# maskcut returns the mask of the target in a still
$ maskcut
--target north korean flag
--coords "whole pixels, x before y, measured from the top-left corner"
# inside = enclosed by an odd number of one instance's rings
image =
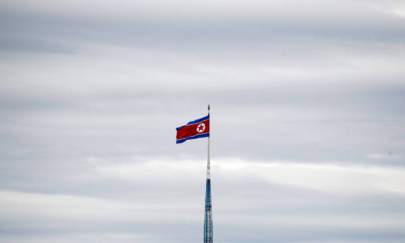
[[[182,143],[190,139],[195,139],[205,137],[209,137],[209,115],[193,121],[188,122],[187,124],[176,128],[177,130],[176,139],[176,143]]]

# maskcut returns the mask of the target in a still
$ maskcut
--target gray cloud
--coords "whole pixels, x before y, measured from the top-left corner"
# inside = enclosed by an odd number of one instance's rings
[[[404,242],[404,184],[405,110],[404,4],[400,1],[383,1],[249,1],[193,2],[180,0],[169,3],[162,1],[124,1],[119,3],[68,1],[4,1],[0,3],[0,118],[0,242],[193,242],[201,240],[205,141],[195,141],[180,145],[174,143],[175,127],[205,114],[206,103],[212,103],[212,144],[215,241],[224,242]]]

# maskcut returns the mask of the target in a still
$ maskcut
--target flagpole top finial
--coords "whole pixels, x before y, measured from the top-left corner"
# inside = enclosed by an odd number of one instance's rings
[[[210,104],[208,104],[208,110],[210,110]]]

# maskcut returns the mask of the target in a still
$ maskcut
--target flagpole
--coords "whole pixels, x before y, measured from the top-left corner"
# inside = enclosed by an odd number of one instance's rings
[[[210,135],[208,136],[207,147],[208,147],[207,150],[207,179],[210,179],[210,151]],[[208,116],[210,116],[210,106],[208,103]],[[211,133],[211,131],[208,132]],[[210,126],[211,128],[211,123]]]
[[[204,229],[204,243],[213,243],[213,232],[212,211],[212,205],[211,194],[210,163],[210,136],[208,136],[207,149],[207,172],[206,185],[205,204],[205,208]],[[208,105],[208,117],[210,114],[210,105]],[[210,123],[210,119],[209,117],[209,121]],[[209,133],[210,135],[210,131],[208,131]]]

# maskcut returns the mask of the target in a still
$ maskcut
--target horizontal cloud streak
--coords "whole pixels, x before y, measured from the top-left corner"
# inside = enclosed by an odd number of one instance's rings
[[[287,242],[295,237],[311,239],[315,241],[323,241],[324,234],[331,234],[341,239],[350,239],[350,233],[362,238],[368,233],[383,241],[387,239],[399,240],[404,238],[400,232],[405,223],[402,218],[405,211],[403,204],[404,192],[400,187],[405,171],[392,169],[359,167],[340,167],[333,165],[304,165],[282,161],[274,163],[254,163],[237,160],[215,161],[214,167],[216,222],[217,228],[222,229],[218,237],[228,241],[255,240],[259,242],[281,236],[282,232],[292,230],[297,232],[296,236],[279,238],[283,242]],[[20,231],[25,232],[61,234],[68,236],[82,232],[102,230],[110,233],[119,232],[136,238],[138,233],[147,237],[144,242],[153,242],[168,229],[166,224],[184,228],[187,223],[191,232],[198,232],[201,213],[202,190],[200,177],[203,173],[203,164],[197,161],[177,161],[158,160],[141,163],[127,163],[121,164],[101,162],[105,165],[95,167],[87,173],[100,175],[95,178],[101,182],[107,179],[109,186],[124,186],[132,189],[132,193],[126,194],[105,188],[106,195],[100,197],[89,197],[87,191],[83,194],[71,195],[9,191],[0,191],[0,203],[3,216],[1,222],[7,234]],[[259,237],[231,233],[231,231],[243,227],[252,229]],[[197,240],[192,234],[185,234],[185,239]],[[346,183],[355,183],[358,187],[348,187]],[[322,183],[325,177],[329,178],[329,184]],[[353,208],[355,201],[362,202]],[[392,185],[398,186],[397,190],[392,190]],[[391,186],[385,177],[390,177]],[[267,235],[268,228],[272,233]],[[313,232],[311,236],[305,232]],[[391,232],[388,236],[383,232]]]

